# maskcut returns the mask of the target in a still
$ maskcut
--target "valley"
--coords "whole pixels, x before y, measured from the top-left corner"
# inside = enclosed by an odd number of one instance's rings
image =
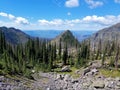
[[[107,89],[114,90],[119,90],[120,88],[119,84],[120,82],[119,54],[119,43],[117,38],[119,37],[119,23],[104,29],[103,29],[99,31],[87,38],[80,42],[76,39],[73,33],[69,30],[62,32],[57,36],[53,39],[49,40],[47,40],[43,38],[42,39],[34,37],[34,38],[29,35],[26,34],[21,31],[14,28],[1,27],[0,30],[0,46],[1,44],[0,53],[0,85],[2,90],[4,89],[17,90],[15,89],[30,90],[84,90],[109,90]],[[9,31],[11,34],[18,35],[14,39],[14,41],[18,41],[18,38],[21,38],[28,37],[26,42],[22,43],[24,42],[19,41],[19,43],[15,42],[14,43],[10,42],[11,38],[7,38],[8,34],[5,34]],[[114,37],[110,37],[111,33],[111,31]],[[4,29],[7,30],[3,32]]]
[[[120,0],[0,0],[0,90],[120,90]]]
[[[63,30],[25,30],[22,32],[24,32],[29,35],[35,37],[44,38],[49,39],[53,39],[57,36],[63,32],[65,31]],[[89,37],[94,33],[97,32],[92,30],[90,31],[86,31],[88,30],[83,31],[85,30],[81,31],[72,30],[71,32],[72,32],[74,36],[79,40],[77,41],[81,41]]]

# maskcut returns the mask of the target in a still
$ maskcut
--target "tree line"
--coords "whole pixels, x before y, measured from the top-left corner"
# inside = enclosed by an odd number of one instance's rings
[[[32,39],[30,38],[26,44],[12,45],[7,42],[6,42],[4,34],[1,31],[0,34],[0,74],[7,74],[16,75],[16,74],[25,76],[31,78],[31,74],[35,72],[32,71],[40,71],[38,70],[45,71],[53,71],[56,67],[59,62],[61,62],[63,66],[65,65],[69,65],[74,67],[79,68],[83,66],[86,66],[89,61],[92,60],[98,60],[98,59],[102,60],[102,65],[105,66],[105,61],[108,57],[112,58],[110,60],[109,66],[111,66],[117,68],[118,68],[119,52],[119,45],[114,42],[114,41],[110,43],[109,42],[105,44],[104,48],[102,48],[101,42],[100,40],[97,49],[91,49],[96,47],[91,47],[90,41],[83,41],[81,44],[77,45],[75,55],[73,55],[69,49],[67,44],[66,42],[63,49],[61,45],[61,39],[59,42],[59,46],[57,49],[56,43],[52,44],[46,40],[41,40],[38,38]]]

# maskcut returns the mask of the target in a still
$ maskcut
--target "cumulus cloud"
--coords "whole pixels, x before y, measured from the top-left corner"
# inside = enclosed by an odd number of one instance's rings
[[[72,14],[69,12],[66,14],[69,16]]]
[[[65,2],[65,6],[68,7],[78,7],[79,5],[79,0],[68,0]]]
[[[81,19],[66,20],[58,19],[51,20],[51,21],[43,19],[42,20],[38,20],[39,24],[42,26],[47,27],[45,26],[49,27],[53,27],[57,29],[58,29],[58,27],[64,28],[64,30],[67,26],[68,29],[79,30],[83,29],[82,30],[84,29],[85,30],[90,30],[88,29],[94,30],[98,30],[103,28],[106,27],[110,26],[119,22],[120,20],[120,15],[116,16],[112,15],[101,16],[94,15],[90,16],[87,16]]]
[[[8,18],[12,20],[15,19],[15,16],[11,14],[6,15],[8,16]]]
[[[120,15],[116,16],[110,15],[104,16],[100,16],[94,15],[92,16],[87,16],[82,19],[83,22],[89,23],[93,23],[100,24],[106,26],[108,26],[116,23],[119,22],[120,18]]]
[[[115,2],[116,3],[120,3],[120,0],[114,0]]]
[[[8,16],[7,13],[1,12],[0,11],[0,16],[7,17]]]
[[[91,9],[101,6],[104,4],[102,1],[97,1],[99,0],[95,1],[97,0],[85,0],[87,4],[88,4]]]
[[[15,22],[19,24],[29,24],[28,20],[22,17],[16,17],[16,18]]]
[[[17,17],[11,14],[7,14],[7,13],[0,12],[0,16],[4,17],[9,19],[9,21],[4,21],[3,19],[3,22],[1,18],[0,22],[0,26],[2,26],[13,27],[27,30],[31,29],[35,30],[36,29],[40,29],[38,30],[42,29],[43,30],[47,29],[51,30],[49,29],[54,30],[52,29],[57,30],[63,30],[67,29],[74,30],[97,30],[110,26],[119,22],[120,22],[120,15],[116,16],[113,15],[99,16],[96,15],[86,16],[82,18],[70,19],[72,20],[68,19],[70,20],[66,19],[52,19],[54,20],[41,19],[33,23],[28,23],[30,22],[26,19],[22,17]]]
[[[55,19],[50,21],[43,19],[42,20],[38,20],[39,24],[42,25],[48,25],[55,26],[59,26],[64,24],[64,21],[61,19]]]
[[[15,17],[14,15],[5,13],[4,12],[0,12],[0,16],[5,17],[9,19],[14,21],[15,22],[19,24],[29,24],[29,22],[26,18],[20,17]]]

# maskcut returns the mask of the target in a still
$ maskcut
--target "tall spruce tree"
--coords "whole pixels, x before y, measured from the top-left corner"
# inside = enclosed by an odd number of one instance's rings
[[[62,57],[63,63],[63,65],[66,65],[67,64],[68,54],[67,44],[66,42],[65,47],[63,53],[63,59]]]

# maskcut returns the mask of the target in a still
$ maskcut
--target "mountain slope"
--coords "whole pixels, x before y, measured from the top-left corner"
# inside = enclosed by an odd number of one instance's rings
[[[7,42],[15,45],[16,44],[23,43],[27,42],[30,37],[30,36],[21,31],[21,30],[13,28],[1,27],[0,26],[0,31],[2,31],[4,33],[5,37],[5,38]]]
[[[62,48],[67,42],[68,47],[75,47],[76,44],[79,44],[78,40],[74,37],[71,31],[67,30],[65,31],[59,35],[54,39],[50,42],[58,44],[56,45],[58,46],[60,42],[61,39]]]
[[[92,44],[95,43],[93,44],[98,44],[98,43],[100,40],[102,44],[108,41],[110,42],[116,40],[118,41],[116,42],[120,42],[120,23],[118,23],[110,27],[106,28],[103,29],[92,35],[89,39],[90,39]]]

